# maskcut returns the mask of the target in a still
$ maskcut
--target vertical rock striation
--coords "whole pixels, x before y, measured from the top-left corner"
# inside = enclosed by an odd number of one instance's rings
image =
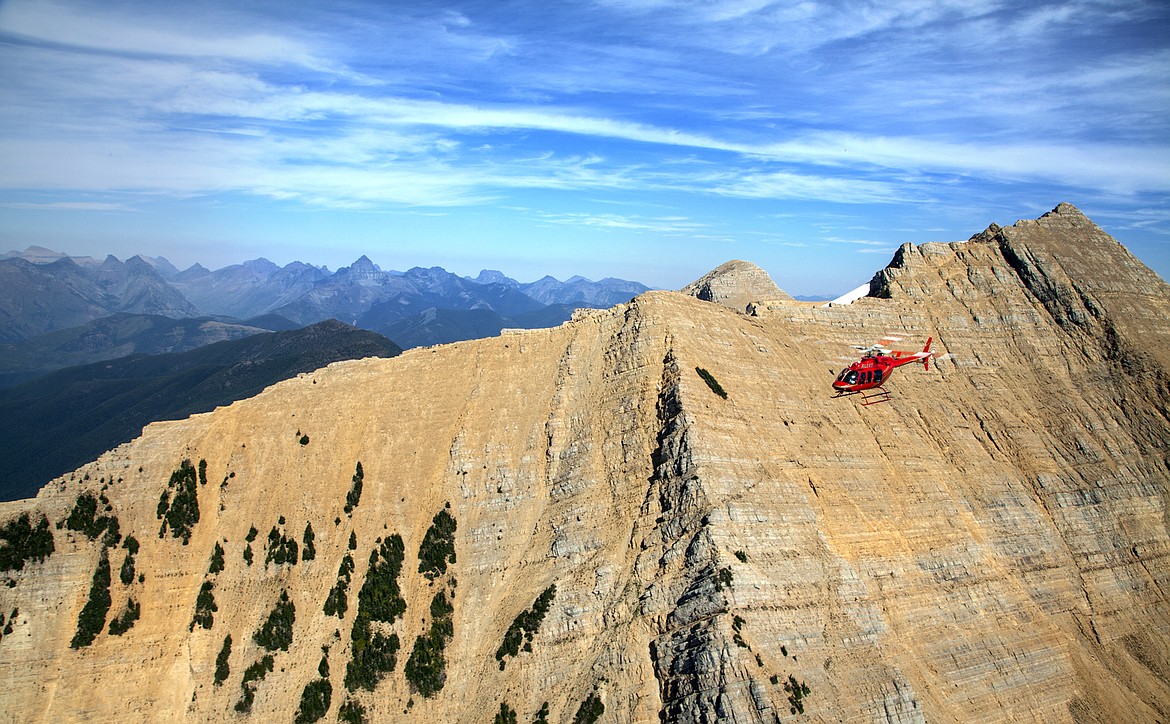
[[[851,721],[999,720],[1102,721],[1170,718],[1170,531],[1168,527],[1170,290],[1074,208],[1063,205],[1041,219],[988,230],[963,243],[905,246],[857,303],[823,308],[768,294],[750,315],[691,296],[655,291],[608,310],[584,313],[562,327],[331,365],[214,412],[148,427],[142,436],[46,487],[36,499],[0,506],[0,523],[28,510],[51,521],[55,552],[3,573],[0,717],[21,720],[184,721],[232,718],[246,694],[253,716],[290,721],[308,692],[333,692],[315,700],[330,719],[364,710],[367,721],[483,722],[506,710],[529,722],[545,707],[549,721],[572,721],[579,709],[604,707],[601,722],[770,722],[800,718]],[[891,402],[862,409],[851,398],[831,399],[829,384],[849,346],[896,334],[907,349],[932,336],[943,356],[929,370],[902,368],[890,381]],[[119,637],[102,630],[87,647],[69,648],[101,558],[116,567],[126,557],[110,531],[136,540],[130,583],[115,575],[109,586],[112,615],[136,605],[140,616]],[[158,535],[160,494],[185,459],[200,470],[189,540]],[[388,649],[391,638],[402,643],[370,688],[346,688],[347,665]],[[454,551],[439,574],[425,575],[419,561],[435,559],[427,533],[449,514]],[[292,546],[311,524],[315,556],[268,558],[266,545]],[[212,581],[216,609],[209,628],[189,625],[204,583]],[[84,491],[100,502],[86,520],[61,529]],[[390,541],[403,558],[392,580],[374,580]],[[255,633],[278,624],[284,648],[264,649]],[[403,667],[419,640],[428,642],[407,679]]]

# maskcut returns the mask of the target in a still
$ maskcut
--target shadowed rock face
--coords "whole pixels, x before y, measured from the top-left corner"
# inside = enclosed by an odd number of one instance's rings
[[[792,300],[791,296],[779,289],[769,275],[756,265],[741,260],[732,260],[721,265],[707,274],[683,288],[681,292],[699,299],[720,304],[739,311],[744,311],[749,303],[772,300]]]
[[[36,500],[0,506],[4,522],[25,510],[49,516],[56,552],[5,574],[15,585],[0,588],[0,614],[15,621],[0,640],[1,715],[8,720],[204,720],[234,717],[244,671],[265,653],[253,639],[285,592],[295,608],[291,643],[254,687],[254,715],[291,721],[328,645],[331,721],[348,696],[365,706],[368,720],[489,721],[504,702],[526,722],[548,701],[551,721],[570,721],[590,695],[604,703],[606,721],[773,722],[797,710],[821,720],[1151,720],[1170,717],[1170,532],[1166,529],[1170,392],[1163,351],[1170,348],[1167,287],[1070,206],[1038,220],[990,230],[962,243],[904,247],[874,282],[877,295],[828,309],[773,299],[748,315],[677,293],[653,292],[560,327],[328,366],[211,413],[149,426],[141,437],[45,488]],[[111,619],[136,600],[142,617],[121,637],[102,631],[88,647],[70,649],[103,547],[80,532],[57,528],[83,491],[105,495],[123,533],[137,537],[139,583],[118,580],[124,550],[109,550]],[[402,641],[395,667],[371,690],[348,694],[343,683],[371,551],[398,535],[405,551],[398,583],[406,614],[367,625]],[[862,409],[852,398],[830,399],[829,383],[853,345],[893,333],[910,349],[932,336],[944,359],[893,375],[891,402]],[[184,458],[208,463],[189,542],[159,534],[159,497]],[[403,674],[416,642],[450,616],[441,688],[426,697]],[[555,596],[529,644],[501,667],[496,657],[510,625],[555,583]],[[455,518],[454,559],[434,581],[418,569],[440,510]],[[315,532],[313,561],[266,565],[267,532],[299,542],[308,522]],[[345,617],[324,615],[352,534],[357,543]],[[192,624],[200,591],[211,580],[217,606],[210,629]],[[215,686],[216,657],[230,633],[229,675]],[[364,472],[360,502],[346,514],[358,460]],[[694,368],[703,367],[728,394],[717,396]],[[209,572],[217,543],[226,551],[223,571]],[[435,604],[438,590],[451,594],[453,614]]]

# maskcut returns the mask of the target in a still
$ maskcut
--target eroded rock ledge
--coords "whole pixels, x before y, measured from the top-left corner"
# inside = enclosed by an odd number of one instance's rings
[[[550,329],[331,365],[209,414],[149,426],[141,437],[45,487],[37,499],[0,506],[0,524],[28,511],[30,531],[46,516],[55,547],[2,574],[0,632],[1,716],[15,720],[189,721],[236,718],[240,701],[265,720],[290,720],[330,690],[325,720],[364,711],[367,720],[489,721],[505,706],[523,720],[571,721],[584,706],[607,721],[768,722],[800,717],[848,721],[966,720],[972,716],[1053,721],[1151,720],[1170,717],[1170,537],[1166,520],[1170,479],[1169,294],[1166,285],[1070,206],[1034,221],[989,230],[961,244],[904,247],[875,281],[877,294],[846,306],[760,305],[753,317],[682,294],[660,291]],[[852,347],[892,333],[915,345],[931,335],[942,356],[928,371],[902,369],[891,381],[892,402],[863,410],[850,399],[830,399],[829,382]],[[71,648],[82,610],[105,591],[109,611],[90,643]],[[524,644],[501,646],[515,626]]]

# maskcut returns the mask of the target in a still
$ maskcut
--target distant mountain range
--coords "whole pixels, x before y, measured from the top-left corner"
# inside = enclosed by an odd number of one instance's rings
[[[153,421],[182,418],[255,395],[271,384],[340,360],[396,356],[402,350],[381,335],[329,320],[297,330],[273,333],[258,329],[249,337],[211,344],[181,353],[148,355],[138,354],[99,363],[60,370],[0,393],[0,501],[31,497],[47,481],[140,434],[143,427]]]
[[[16,256],[0,259],[0,343],[18,342],[40,334],[75,326],[118,313],[152,314],[173,318],[197,317],[200,311],[157,272],[154,267],[139,257],[122,262],[111,256],[101,263],[79,262],[67,256],[41,264]]]
[[[158,315],[120,313],[97,319],[79,326],[50,332],[13,344],[0,344],[0,390],[58,369],[123,357],[133,354],[159,354],[186,351],[217,342],[242,338],[268,331],[286,331],[299,326],[273,314],[241,322],[230,318],[202,317],[175,319]]]
[[[262,258],[212,271],[198,264],[181,271],[164,258],[136,256],[123,262],[115,258],[70,257],[39,246],[7,253],[0,260],[0,388],[55,369],[137,353],[173,352],[269,330],[289,329],[334,319],[391,337],[404,347],[424,346],[498,334],[501,328],[554,326],[568,319],[577,307],[605,308],[626,301],[650,288],[640,283],[609,278],[595,282],[576,276],[564,282],[549,277],[523,284],[496,271],[484,270],[475,278],[459,276],[437,267],[385,272],[365,256],[334,272],[297,261],[281,267]]]
[[[0,256],[0,437],[0,501],[33,495],[44,482],[139,434],[143,426],[155,420],[179,418],[248,397],[281,380],[339,360],[399,354],[400,349],[496,335],[504,328],[553,327],[569,319],[577,307],[608,307],[648,290],[646,285],[612,278],[595,282],[576,276],[563,283],[549,276],[526,285],[490,269],[473,278],[457,276],[438,267],[385,272],[364,256],[336,272],[296,261],[282,267],[262,258],[212,271],[198,264],[181,271],[163,257],[73,257],[38,246]]]
[[[548,275],[532,283],[521,283],[493,270],[483,270],[473,281],[480,284],[501,284],[513,288],[545,305],[559,304],[575,308],[606,308],[626,301],[648,290],[646,286],[639,283],[613,278],[606,278],[596,282],[575,275],[563,283]]]

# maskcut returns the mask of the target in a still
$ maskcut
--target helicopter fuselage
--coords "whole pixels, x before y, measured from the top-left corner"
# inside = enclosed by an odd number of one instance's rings
[[[931,356],[930,347],[932,338],[928,338],[926,345],[921,352],[911,352],[895,350],[884,352],[870,352],[841,372],[831,385],[838,394],[846,394],[879,388],[887,382],[895,369],[905,364],[921,362],[927,370]]]

